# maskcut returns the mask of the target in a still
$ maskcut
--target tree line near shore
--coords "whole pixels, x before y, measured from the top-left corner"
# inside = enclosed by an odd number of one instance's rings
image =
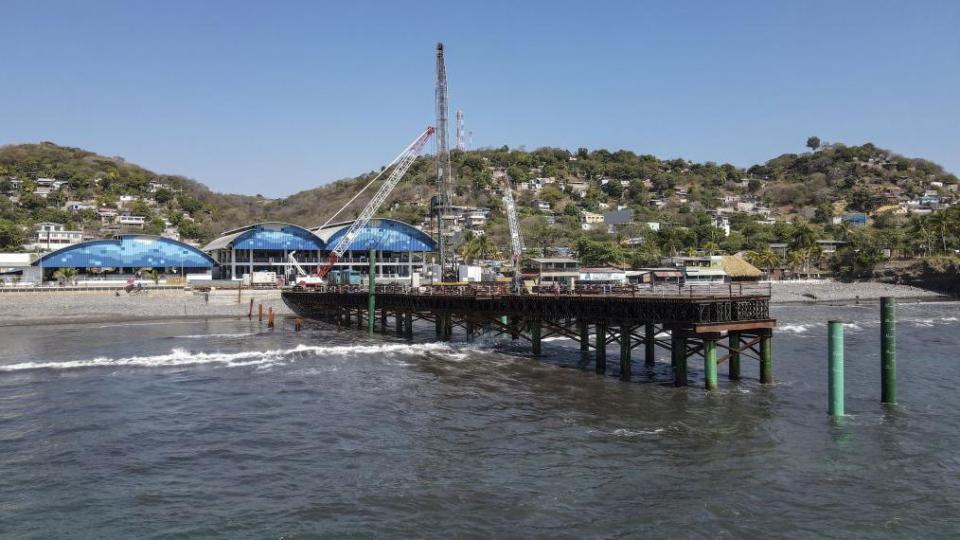
[[[955,207],[923,215],[902,215],[884,210],[885,199],[918,197],[934,189],[944,201],[952,197],[958,178],[928,160],[903,157],[868,143],[857,146],[826,144],[814,136],[807,140],[808,152],[785,154],[749,168],[656,157],[627,151],[542,148],[530,151],[505,147],[452,152],[455,204],[490,208],[490,219],[480,239],[465,237],[460,251],[467,257],[495,256],[510,244],[500,201],[506,172],[517,194],[526,246],[536,253],[554,246],[573,246],[587,265],[654,266],[662,256],[692,253],[744,253],[759,268],[801,268],[824,264],[815,240],[827,238],[849,242],[830,261],[831,268],[850,277],[871,275],[888,249],[894,258],[928,259],[931,268],[948,266],[960,245],[960,220]],[[378,170],[279,199],[215,193],[196,181],[177,176],[159,175],[119,158],[104,157],[84,150],[42,143],[0,147],[0,249],[11,250],[23,244],[33,222],[51,221],[89,230],[98,227],[95,211],[70,212],[62,207],[66,200],[94,200],[97,206],[117,206],[120,195],[139,196],[129,210],[147,218],[145,232],[158,233],[168,221],[185,238],[205,242],[229,228],[270,219],[315,227],[349,200]],[[385,206],[382,215],[418,224],[426,217],[434,189],[434,165],[429,155],[418,160]],[[755,213],[737,210],[729,214],[730,235],[717,228],[709,211],[719,208],[732,198],[750,199],[767,208],[776,223],[762,224]],[[633,222],[618,226],[612,235],[605,227],[582,230],[582,212],[602,212],[620,207],[633,210]],[[35,179],[43,177],[69,181],[68,190],[41,197],[34,193]],[[853,211],[871,215],[867,227],[835,222],[835,217]],[[768,249],[771,242],[788,243],[787,257],[780,257]],[[535,189],[519,189],[537,178],[553,179]],[[362,207],[361,201],[348,208],[342,218],[351,219]],[[150,181],[161,182],[166,187],[151,192]],[[22,180],[18,190],[9,189],[13,178]],[[660,223],[660,231],[647,229],[647,222]],[[549,204],[550,210],[539,209],[533,201]]]

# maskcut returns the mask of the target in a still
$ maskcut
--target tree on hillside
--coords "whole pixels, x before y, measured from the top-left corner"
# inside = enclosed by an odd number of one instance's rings
[[[3,219],[0,219],[0,250],[9,251],[20,249],[26,237],[24,232],[15,222]]]
[[[806,142],[806,146],[812,150],[812,151],[816,151],[821,145],[821,140],[816,136],[810,136]]]

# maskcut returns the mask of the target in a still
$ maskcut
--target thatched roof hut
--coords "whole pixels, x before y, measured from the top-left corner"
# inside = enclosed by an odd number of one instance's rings
[[[738,282],[755,282],[761,279],[763,272],[748,262],[737,256],[723,256],[721,259],[721,267],[729,276],[731,281]]]

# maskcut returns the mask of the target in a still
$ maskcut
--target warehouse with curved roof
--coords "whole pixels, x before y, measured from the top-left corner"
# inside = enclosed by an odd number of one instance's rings
[[[129,234],[110,239],[92,240],[69,246],[53,251],[40,257],[33,265],[42,268],[45,273],[49,269],[71,268],[84,272],[96,271],[101,274],[105,271],[124,274],[132,273],[140,269],[147,268],[184,274],[198,271],[206,272],[215,266],[215,262],[209,255],[194,247],[170,238],[139,234]]]
[[[251,274],[256,271],[272,271],[280,275],[289,277],[296,271],[291,255],[306,272],[315,271],[318,261],[322,260],[322,253],[325,248],[325,242],[313,232],[303,227],[293,224],[277,222],[266,222],[249,225],[228,231],[202,248],[206,252],[210,254],[219,266],[215,273],[219,279],[239,279],[245,274]]]

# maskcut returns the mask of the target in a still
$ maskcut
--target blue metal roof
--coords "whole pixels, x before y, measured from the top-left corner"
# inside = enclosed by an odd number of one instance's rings
[[[219,249],[289,250],[307,251],[324,249],[324,242],[310,230],[296,225],[283,223],[260,223],[229,231],[204,247],[203,251],[209,252]]]
[[[198,249],[181,242],[168,238],[146,235],[123,235],[115,239],[87,241],[60,249],[45,255],[32,265],[47,268],[114,268],[153,267],[157,268],[174,267],[210,269],[216,264],[212,258]]]
[[[436,250],[436,243],[429,235],[404,222],[383,218],[371,220],[360,232],[347,250],[360,251],[365,251],[372,248],[383,251],[398,252],[428,252]],[[326,241],[327,249],[332,250],[339,240],[346,232],[351,222],[347,222],[329,226],[325,228],[317,230],[317,235]]]

